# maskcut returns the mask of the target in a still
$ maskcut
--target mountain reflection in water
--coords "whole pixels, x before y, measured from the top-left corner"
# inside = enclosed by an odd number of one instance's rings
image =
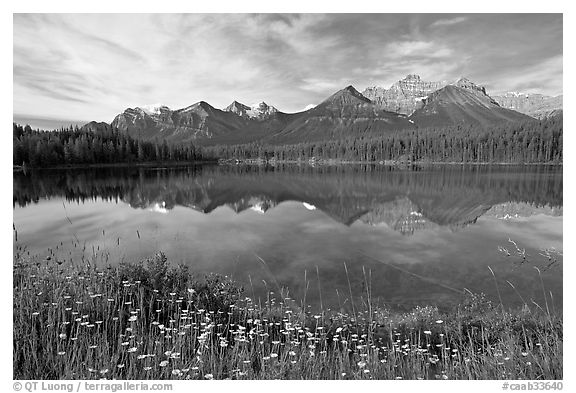
[[[359,221],[373,225],[384,223],[404,233],[434,225],[458,227],[473,223],[495,205],[513,202],[525,203],[534,211],[540,212],[547,207],[549,214],[562,215],[562,173],[546,167],[537,167],[533,170],[524,171],[513,168],[447,166],[409,171],[389,167],[351,166],[313,168],[309,167],[292,167],[284,170],[271,167],[204,167],[179,169],[140,169],[129,168],[34,172],[29,176],[14,174],[14,205],[25,206],[42,198],[63,197],[70,201],[84,201],[97,198],[122,201],[134,208],[149,209],[164,213],[179,205],[208,214],[220,206],[228,206],[237,213],[250,209],[264,213],[285,201],[297,201],[321,210],[335,220],[346,225]]]
[[[233,273],[246,283],[248,277],[269,282],[272,278],[299,296],[305,291],[304,270],[310,278],[318,265],[322,281],[331,290],[322,296],[334,306],[348,289],[342,263],[348,263],[354,287],[362,291],[361,266],[371,271],[375,295],[393,304],[439,303],[457,300],[449,287],[494,293],[494,286],[486,266],[493,266],[502,281],[509,278],[526,298],[539,299],[541,290],[535,286],[533,265],[545,265],[540,248],[553,247],[562,251],[562,168],[531,166],[444,166],[404,169],[377,166],[297,167],[204,166],[180,168],[119,168],[37,171],[27,174],[15,173],[13,179],[14,222],[22,242],[30,251],[40,253],[74,234],[97,249],[115,247],[119,259],[139,258],[159,250],[166,251],[171,259],[193,265],[193,270]],[[508,237],[530,248],[531,266],[521,266],[498,251],[498,246],[511,247]],[[544,279],[558,303],[562,302],[562,283],[561,266],[544,272]],[[122,238],[121,246],[96,236],[105,229],[106,235]],[[518,302],[510,288],[501,290],[509,303]],[[62,216],[62,201],[68,201],[66,211],[73,224],[69,226]],[[266,260],[267,267],[257,263],[256,252]],[[311,289],[308,300],[317,297]],[[390,234],[402,234],[405,241]],[[154,240],[140,241],[140,235]]]

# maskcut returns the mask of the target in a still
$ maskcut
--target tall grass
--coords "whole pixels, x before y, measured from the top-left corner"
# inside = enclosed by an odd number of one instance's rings
[[[527,305],[520,310],[507,311],[480,295],[470,295],[464,303],[446,314],[434,307],[418,307],[407,313],[395,313],[372,304],[370,274],[364,273],[366,298],[362,306],[355,304],[351,314],[323,311],[315,313],[278,291],[261,304],[244,295],[242,288],[225,276],[211,275],[196,277],[184,267],[172,267],[161,253],[143,262],[99,269],[93,264],[59,264],[52,260],[34,264],[21,258],[14,263],[13,317],[14,321],[13,352],[13,378],[19,379],[409,379],[562,379],[562,317]]]

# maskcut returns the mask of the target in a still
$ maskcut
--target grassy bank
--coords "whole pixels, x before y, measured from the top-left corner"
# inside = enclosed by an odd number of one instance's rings
[[[225,277],[217,275],[197,277],[182,266],[172,266],[160,254],[140,263],[97,269],[87,264],[70,265],[52,260],[34,263],[19,259],[14,262],[13,287],[13,375],[14,379],[374,379],[562,379],[562,317],[546,311],[546,305],[525,305],[522,309],[510,311],[488,301],[481,295],[472,295],[461,305],[448,312],[441,312],[435,307],[418,307],[407,314],[373,307],[369,300],[364,307],[355,306],[350,312],[309,312],[297,301],[271,293],[267,300],[261,302],[246,296],[238,285]]]

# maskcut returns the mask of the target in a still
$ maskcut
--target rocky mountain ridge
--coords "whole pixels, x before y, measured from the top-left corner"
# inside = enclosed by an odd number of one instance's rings
[[[419,75],[410,74],[387,89],[378,86],[367,88],[362,94],[351,85],[336,92],[313,108],[297,113],[285,113],[264,102],[250,106],[234,101],[222,110],[202,101],[181,109],[173,110],[161,104],[129,108],[115,117],[110,126],[133,137],[148,140],[158,139],[173,142],[193,142],[201,145],[220,144],[239,144],[260,141],[275,144],[296,143],[370,134],[378,134],[395,130],[469,124],[484,126],[500,122],[531,120],[530,115],[539,118],[557,113],[562,107],[562,98],[536,95],[509,94],[493,98],[488,95],[485,88],[463,77],[451,83],[445,81],[435,82],[423,81]],[[90,122],[84,128],[94,131],[105,129],[104,123]]]
[[[500,106],[523,113],[535,118],[540,119],[558,114],[563,108],[563,95],[555,96],[548,96],[540,94],[536,94],[513,92],[508,92],[504,94],[492,97]]]

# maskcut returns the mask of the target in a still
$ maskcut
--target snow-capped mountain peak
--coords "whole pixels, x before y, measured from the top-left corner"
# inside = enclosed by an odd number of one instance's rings
[[[247,106],[236,101],[235,101],[223,110],[235,113],[240,116],[249,118],[258,119],[264,119],[273,114],[274,113],[278,112],[278,110],[262,101],[251,105],[252,106]]]
[[[252,118],[263,118],[268,116],[278,111],[277,109],[269,105],[262,101],[258,103],[252,104],[249,110],[247,110],[247,115]]]
[[[145,105],[138,107],[141,109],[146,113],[150,115],[156,115],[160,114],[162,109],[169,110],[169,108],[163,104],[157,103],[158,104],[153,104]]]

